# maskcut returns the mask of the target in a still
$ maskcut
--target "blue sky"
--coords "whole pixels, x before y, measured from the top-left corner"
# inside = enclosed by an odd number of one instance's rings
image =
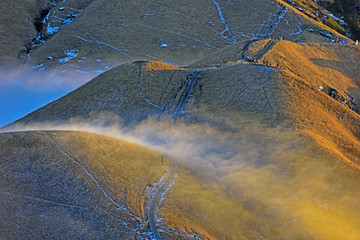
[[[43,90],[31,89],[27,87],[21,86],[11,85],[13,86],[4,86],[0,87],[0,128],[18,119],[39,108],[57,99],[71,91],[67,88],[64,89],[50,90]]]
[[[18,119],[23,117],[33,111],[65,95],[95,77],[99,72],[92,70],[87,72],[75,70],[57,69],[47,70],[44,68],[39,68],[23,65],[17,65],[10,66],[0,66],[0,128]]]

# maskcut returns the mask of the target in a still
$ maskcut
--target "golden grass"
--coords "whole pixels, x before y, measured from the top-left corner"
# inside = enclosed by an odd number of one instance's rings
[[[277,0],[275,1],[283,5],[284,5],[293,12],[299,15],[304,18],[309,22],[312,24],[328,31],[336,34],[342,38],[350,42],[354,42],[353,41],[345,36],[338,32],[334,29],[322,23],[311,18],[305,14],[301,11],[295,8],[289,4],[285,1],[281,0]]]
[[[182,70],[184,69],[175,65],[170,64],[159,61],[149,61],[143,66],[143,70],[148,71],[155,71],[172,70]]]
[[[323,92],[316,90],[320,86],[329,87],[337,89],[340,93],[344,95],[349,92],[354,96],[359,97],[359,91],[358,86],[354,78],[359,71],[359,64],[357,63],[359,56],[359,49],[354,46],[336,46],[315,44],[301,45],[286,41],[281,41],[262,58],[273,64],[279,64],[282,69],[280,79],[283,84],[284,100],[287,104],[288,114],[292,117],[296,127],[312,138],[323,147],[357,168],[359,168],[360,160],[360,145],[359,136],[360,116],[354,112],[333,99]],[[359,113],[359,106],[357,110]]]
[[[321,239],[325,240],[355,239],[360,236],[360,211],[358,207],[360,196],[359,174],[355,174],[349,168],[345,168],[334,158],[313,146],[312,143],[293,132],[276,131],[277,137],[269,128],[268,132],[253,134],[252,139],[257,152],[261,149],[268,149],[270,154],[266,156],[271,164],[255,165],[239,160],[233,164],[228,173],[221,176],[215,175],[205,180],[193,171],[185,168],[178,171],[178,177],[175,184],[168,194],[160,211],[160,215],[165,217],[163,222],[168,225],[180,230],[199,234],[204,239],[261,239],[260,235],[268,239]],[[205,165],[201,171],[209,171]]]
[[[265,39],[263,40],[257,41],[251,44],[250,43],[249,49],[246,55],[247,56],[252,59],[256,56],[255,55],[263,49],[264,49],[267,44],[272,40],[268,39]]]
[[[238,231],[245,230],[245,226],[240,222],[244,221],[243,217],[247,218],[247,212],[234,198],[224,196],[222,187],[214,183],[210,185],[201,182],[189,172],[181,168],[178,172],[178,177],[175,184],[168,195],[164,205],[161,209],[159,214],[165,217],[163,223],[181,231],[198,234],[204,239],[241,239]]]
[[[85,166],[93,175],[97,176],[97,180],[104,186],[107,191],[116,201],[121,203],[123,200],[124,188],[131,185],[128,190],[127,202],[129,209],[139,216],[144,217],[144,202],[146,198],[145,188],[148,184],[151,185],[161,177],[169,164],[169,160],[160,153],[151,150],[135,144],[117,140],[104,136],[89,133],[69,132],[52,132],[51,135],[59,144],[65,152]],[[132,186],[139,178],[143,180]]]
[[[135,236],[131,230],[125,229],[119,219],[119,213],[109,197],[119,204],[123,205],[124,195],[124,188],[128,187],[125,205],[140,218],[144,218],[144,202],[146,198],[146,185],[152,185],[163,174],[169,164],[169,160],[159,153],[137,145],[94,134],[82,132],[39,132],[27,132],[5,133],[0,134],[0,196],[0,202],[2,206],[2,221],[4,228],[0,229],[1,236],[7,239],[14,238],[22,239],[37,238],[89,238],[131,239]],[[124,215],[122,219],[131,225],[132,221]],[[65,155],[52,140],[53,138],[66,153]],[[94,177],[102,188],[90,177],[88,173]],[[75,163],[72,159],[78,162],[81,166]]]

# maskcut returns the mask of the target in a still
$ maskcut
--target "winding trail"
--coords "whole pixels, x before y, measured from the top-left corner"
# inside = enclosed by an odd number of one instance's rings
[[[255,42],[260,40],[258,39],[253,39],[249,41],[248,41],[241,50],[241,58],[244,59],[246,58],[246,54],[249,49],[250,45]]]
[[[147,186],[146,191],[148,192],[149,200],[145,207],[145,219],[137,216],[130,211],[126,206],[128,188],[135,185],[139,182],[144,180],[154,172],[152,172],[138,179],[133,183],[124,188],[125,191],[123,201],[121,204],[115,201],[106,191],[95,177],[81,164],[64,151],[61,146],[57,143],[53,137],[49,134],[50,139],[65,156],[83,169],[88,176],[89,176],[102,192],[105,197],[116,206],[117,211],[119,215],[116,219],[120,223],[127,229],[144,239],[148,238],[158,240],[162,239],[157,229],[160,226],[161,230],[170,234],[180,235],[188,238],[190,235],[160,225],[160,220],[157,215],[157,213],[163,200],[165,199],[165,195],[174,184],[177,177],[177,164],[170,164],[163,176],[151,187]],[[56,205],[71,207],[84,208],[79,206],[61,203],[56,202],[24,195],[20,195],[23,197]],[[125,214],[131,217],[132,224],[129,224],[129,220],[125,215],[125,221],[120,215]],[[146,233],[143,229],[145,220],[148,228],[147,227]],[[0,194],[5,194],[12,195],[12,193],[4,192],[0,192]],[[133,227],[135,223],[135,228]]]
[[[51,140],[57,147],[67,158],[71,160],[77,165],[81,167],[85,172],[93,181],[98,187],[106,198],[115,205],[119,216],[115,219],[117,220],[123,224],[125,228],[132,232],[136,233],[134,234],[144,235],[144,233],[140,232],[141,227],[141,223],[138,221],[138,217],[131,212],[127,207],[120,204],[113,199],[106,191],[101,185],[97,179],[86,169],[86,167],[81,164],[64,151],[61,147],[53,138],[49,133],[49,136]],[[128,214],[131,218],[135,224],[137,226],[134,228],[128,225],[130,224],[121,218],[122,212]]]
[[[108,43],[102,42],[100,41],[96,38],[89,32],[88,31],[88,35],[94,40],[90,40],[83,37],[76,35],[70,34],[68,35],[79,39],[85,42],[94,43],[100,48],[101,45],[104,45],[113,49],[129,58],[129,59],[133,61],[134,59],[133,57],[126,53],[124,52],[129,52],[130,50],[125,49],[121,49],[114,46]]]
[[[172,122],[175,123],[180,115],[180,114],[184,113],[184,111],[183,109],[187,101],[195,84],[199,78],[202,72],[201,70],[196,70],[193,76],[188,83],[188,84],[185,90],[182,95],[178,105],[174,111]]]
[[[271,35],[274,31],[278,25],[281,19],[283,18],[287,11],[285,8],[281,8],[279,12],[276,16],[272,22],[269,27],[263,35],[262,37],[263,39],[270,38]]]
[[[157,229],[157,225],[161,222],[157,216],[157,213],[163,200],[165,195],[175,182],[177,176],[176,171],[178,166],[171,164],[163,176],[161,177],[157,183],[155,183],[153,188],[149,189],[150,195],[149,193],[150,199],[146,207],[146,217],[149,229],[148,235],[151,239],[160,240],[162,239]]]
[[[105,190],[100,184],[96,178],[82,165],[76,160],[74,159],[66,153],[54,139],[50,136],[50,137],[52,141],[57,147],[65,156],[71,160],[76,164],[82,168],[86,173],[94,182],[103,193],[104,196],[119,208],[121,207],[121,205],[117,203],[114,199],[109,196],[109,195]]]

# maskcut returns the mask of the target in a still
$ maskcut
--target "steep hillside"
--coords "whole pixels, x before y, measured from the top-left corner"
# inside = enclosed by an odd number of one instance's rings
[[[177,182],[164,202],[165,206],[160,212],[164,217],[164,223],[183,232],[197,233],[211,239],[220,239],[225,236],[229,239],[257,239],[260,235],[268,238],[293,239],[298,235],[303,239],[358,239],[356,220],[360,214],[353,209],[353,197],[340,197],[357,191],[352,188],[358,188],[358,178],[360,147],[359,135],[360,123],[358,100],[360,96],[359,85],[359,47],[334,44],[298,44],[288,41],[276,41],[266,40],[252,42],[247,47],[239,45],[239,51],[229,48],[215,52],[201,61],[202,65],[181,69],[156,62],[141,62],[120,66],[100,76],[76,91],[18,121],[27,124],[50,121],[54,123],[75,122],[79,120],[95,120],[99,117],[113,123],[119,119],[100,114],[104,110],[119,116],[123,125],[135,129],[142,119],[155,118],[157,122],[147,128],[156,128],[149,139],[155,139],[157,143],[168,140],[161,140],[161,130],[167,122],[179,127],[178,131],[183,132],[182,124],[191,125],[185,128],[194,135],[185,140],[197,148],[181,158],[186,168],[179,171]],[[348,234],[336,228],[339,224],[342,229],[348,229]],[[235,56],[241,56],[247,61],[237,61]],[[275,188],[263,189],[271,183]],[[142,127],[141,135],[148,136]],[[93,101],[87,100],[86,96],[92,96]],[[347,215],[354,219],[347,222]],[[256,189],[254,194],[247,188]],[[331,194],[339,195],[332,200]],[[277,220],[268,218],[275,215]],[[271,210],[268,206],[273,206],[276,210]]]
[[[161,120],[174,122],[183,118],[197,122],[212,123],[221,126],[227,121],[236,122],[239,115],[244,114],[249,114],[267,124],[275,124],[280,116],[277,116],[275,106],[281,109],[280,96],[276,95],[277,84],[274,80],[267,84],[269,78],[274,73],[273,69],[263,66],[243,63],[231,66],[215,67],[192,68],[179,70],[146,70],[147,62],[134,62],[136,63],[121,65],[101,75],[77,90],[52,103],[51,103],[16,122],[22,124],[51,121],[60,123],[75,118],[96,119],[101,113],[108,112],[117,114],[124,125],[134,124],[148,117],[154,117]],[[266,97],[271,95],[271,101]],[[266,94],[263,90],[266,85]]]
[[[37,32],[33,24],[33,20],[39,12],[41,8],[40,4],[35,0],[24,1],[18,0],[5,0],[0,2],[0,39],[1,43],[0,52],[0,63],[3,64],[8,61],[12,61],[16,60],[20,51],[24,50],[24,43],[32,40],[30,39],[36,38]]]
[[[233,127],[234,132],[220,130],[204,124],[179,124],[175,127],[165,130],[161,124],[153,125],[149,123],[137,129],[139,136],[164,145],[163,150],[179,163],[176,169],[176,178],[168,178],[169,161],[160,154],[138,146],[98,135],[76,132],[48,132],[4,133],[0,135],[1,145],[2,182],[1,189],[4,222],[2,237],[10,233],[21,238],[42,238],[46,237],[62,239],[66,237],[123,239],[153,239],[151,229],[157,229],[158,236],[154,239],[320,239],[356,239],[360,236],[359,227],[360,214],[358,206],[360,197],[359,174],[339,162],[337,158],[313,145],[312,141],[291,130],[280,127],[265,127],[261,124],[256,124],[250,116],[237,117],[242,124]],[[156,222],[146,224],[152,210],[149,199],[160,202],[154,209]],[[161,189],[158,178],[170,180],[168,185]],[[161,199],[150,197],[158,192],[163,193]]]
[[[169,166],[169,160],[159,153],[137,145],[94,134],[75,132],[21,132],[17,133],[0,133],[0,146],[1,183],[0,188],[1,214],[2,218],[0,230],[3,239],[62,239],[66,238],[71,239],[77,238],[88,239],[135,239],[141,235],[147,236],[146,222],[149,217],[146,207],[152,196],[150,191],[151,187],[156,188],[156,184]]]
[[[39,130],[35,132],[0,133],[0,192],[3,218],[0,235],[24,239],[32,238],[139,239],[277,239],[360,240],[360,186],[359,181],[360,157],[360,47],[342,35],[347,30],[315,1],[226,0],[172,1],[124,1],[80,0],[33,2],[29,1],[21,3],[32,7],[18,15],[19,19],[31,16],[45,4],[52,4],[38,20],[37,39],[27,44],[19,59],[40,71],[54,67],[60,71],[99,72],[112,68],[65,96],[33,112],[2,129],[7,132]],[[157,151],[104,136],[71,130],[78,130],[103,134],[122,139],[128,139]],[[3,50],[7,61],[12,58],[10,53],[21,41]]]
[[[166,225],[177,228],[181,231],[192,231],[205,234],[206,239],[328,239],[336,240],[347,239],[355,240],[360,237],[359,226],[360,211],[357,207],[359,203],[358,193],[359,185],[359,176],[348,168],[344,168],[338,161],[331,156],[303,141],[301,136],[277,129],[262,128],[252,124],[250,128],[241,127],[241,136],[248,136],[243,139],[238,139],[237,150],[236,154],[230,158],[226,156],[229,147],[205,156],[206,161],[197,168],[179,170],[176,183],[170,191],[160,212],[165,217],[163,221]],[[218,147],[219,141],[212,145]],[[195,156],[192,161],[198,160]]]
[[[217,49],[240,42],[258,38],[275,38],[283,37],[300,41],[314,41],[327,42],[338,39],[349,41],[341,36],[335,34],[329,38],[321,35],[321,29],[327,29],[324,25],[311,19],[307,16],[292,8],[283,8],[278,2],[266,0],[246,1],[214,1],[204,0],[195,2],[191,1],[184,1],[176,3],[172,1],[155,2],[142,0],[127,2],[92,0],[70,0],[66,1],[29,1],[18,3],[22,13],[14,14],[15,8],[8,2],[3,3],[1,26],[2,30],[1,40],[5,43],[1,45],[1,56],[2,62],[18,60],[23,63],[30,60],[29,64],[44,69],[57,66],[62,69],[69,69],[87,72],[92,71],[94,67],[99,71],[105,71],[107,67],[137,60],[159,60],[171,62],[180,65],[187,65],[202,58]],[[309,28],[317,28],[315,33],[308,33]],[[13,37],[17,34],[15,29],[19,29],[19,36]]]
[[[205,123],[223,129],[230,129],[239,122],[239,116],[251,116],[253,120],[269,126],[281,125],[289,127],[293,126],[315,139],[318,143],[357,168],[359,164],[358,156],[360,152],[359,131],[360,118],[357,99],[360,98],[359,85],[359,48],[355,46],[338,45],[298,44],[287,41],[272,41],[267,40],[250,43],[246,50],[236,51],[232,48],[233,57],[224,50],[220,50],[201,61],[202,65],[182,69],[170,70],[166,67],[157,69],[145,67],[155,63],[137,62],[120,66],[105,73],[75,91],[16,122],[24,124],[51,121],[60,123],[74,118],[85,119],[95,119],[105,111],[119,116],[123,125],[134,125],[149,117],[153,117],[163,121],[175,122],[183,118],[186,122]],[[236,56],[245,59],[252,59],[256,62],[234,60]],[[228,62],[224,63],[224,56],[228,56]],[[331,90],[335,95],[331,96]]]
[[[280,80],[284,83],[284,90],[286,94],[283,99],[287,105],[287,114],[292,117],[296,127],[310,136],[320,145],[347,162],[354,167],[359,168],[360,139],[360,121],[358,99],[360,99],[359,79],[360,73],[360,48],[358,47],[335,45],[321,45],[317,44],[299,45],[290,42],[282,41],[277,44],[260,61],[266,61],[273,65],[278,64],[282,67]],[[332,92],[337,94],[332,95]]]
[[[287,0],[283,2],[287,2],[308,16],[323,23],[328,26],[337,31],[355,40],[360,38],[360,2],[357,0],[322,0],[318,1],[308,0],[299,0],[295,1]]]

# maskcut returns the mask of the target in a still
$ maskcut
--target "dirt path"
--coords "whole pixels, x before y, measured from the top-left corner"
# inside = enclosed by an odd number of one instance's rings
[[[196,71],[193,76],[188,83],[188,84],[186,88],[181,97],[178,105],[174,111],[172,122],[174,122],[175,123],[180,115],[181,114],[182,114],[184,110],[183,111],[184,106],[188,100],[189,97],[194,86],[196,82],[199,78],[202,72],[201,69],[200,71]]]
[[[251,44],[255,42],[261,40],[259,39],[254,39],[249,41],[248,41],[243,48],[242,50],[241,48],[241,58],[244,59],[246,58],[246,54]]]
[[[159,209],[162,201],[165,195],[174,183],[177,176],[176,173],[177,166],[172,164],[171,164],[165,173],[154,186],[153,188],[149,189],[149,195],[150,199],[147,205],[146,210],[146,217],[149,230],[147,235],[152,239],[158,240],[162,239],[157,229],[157,225],[160,224],[160,220],[157,215]]]
[[[271,36],[271,35],[277,27],[282,17],[286,14],[287,10],[285,8],[281,8],[279,12],[274,19],[265,33],[263,34],[262,39],[270,38]]]

